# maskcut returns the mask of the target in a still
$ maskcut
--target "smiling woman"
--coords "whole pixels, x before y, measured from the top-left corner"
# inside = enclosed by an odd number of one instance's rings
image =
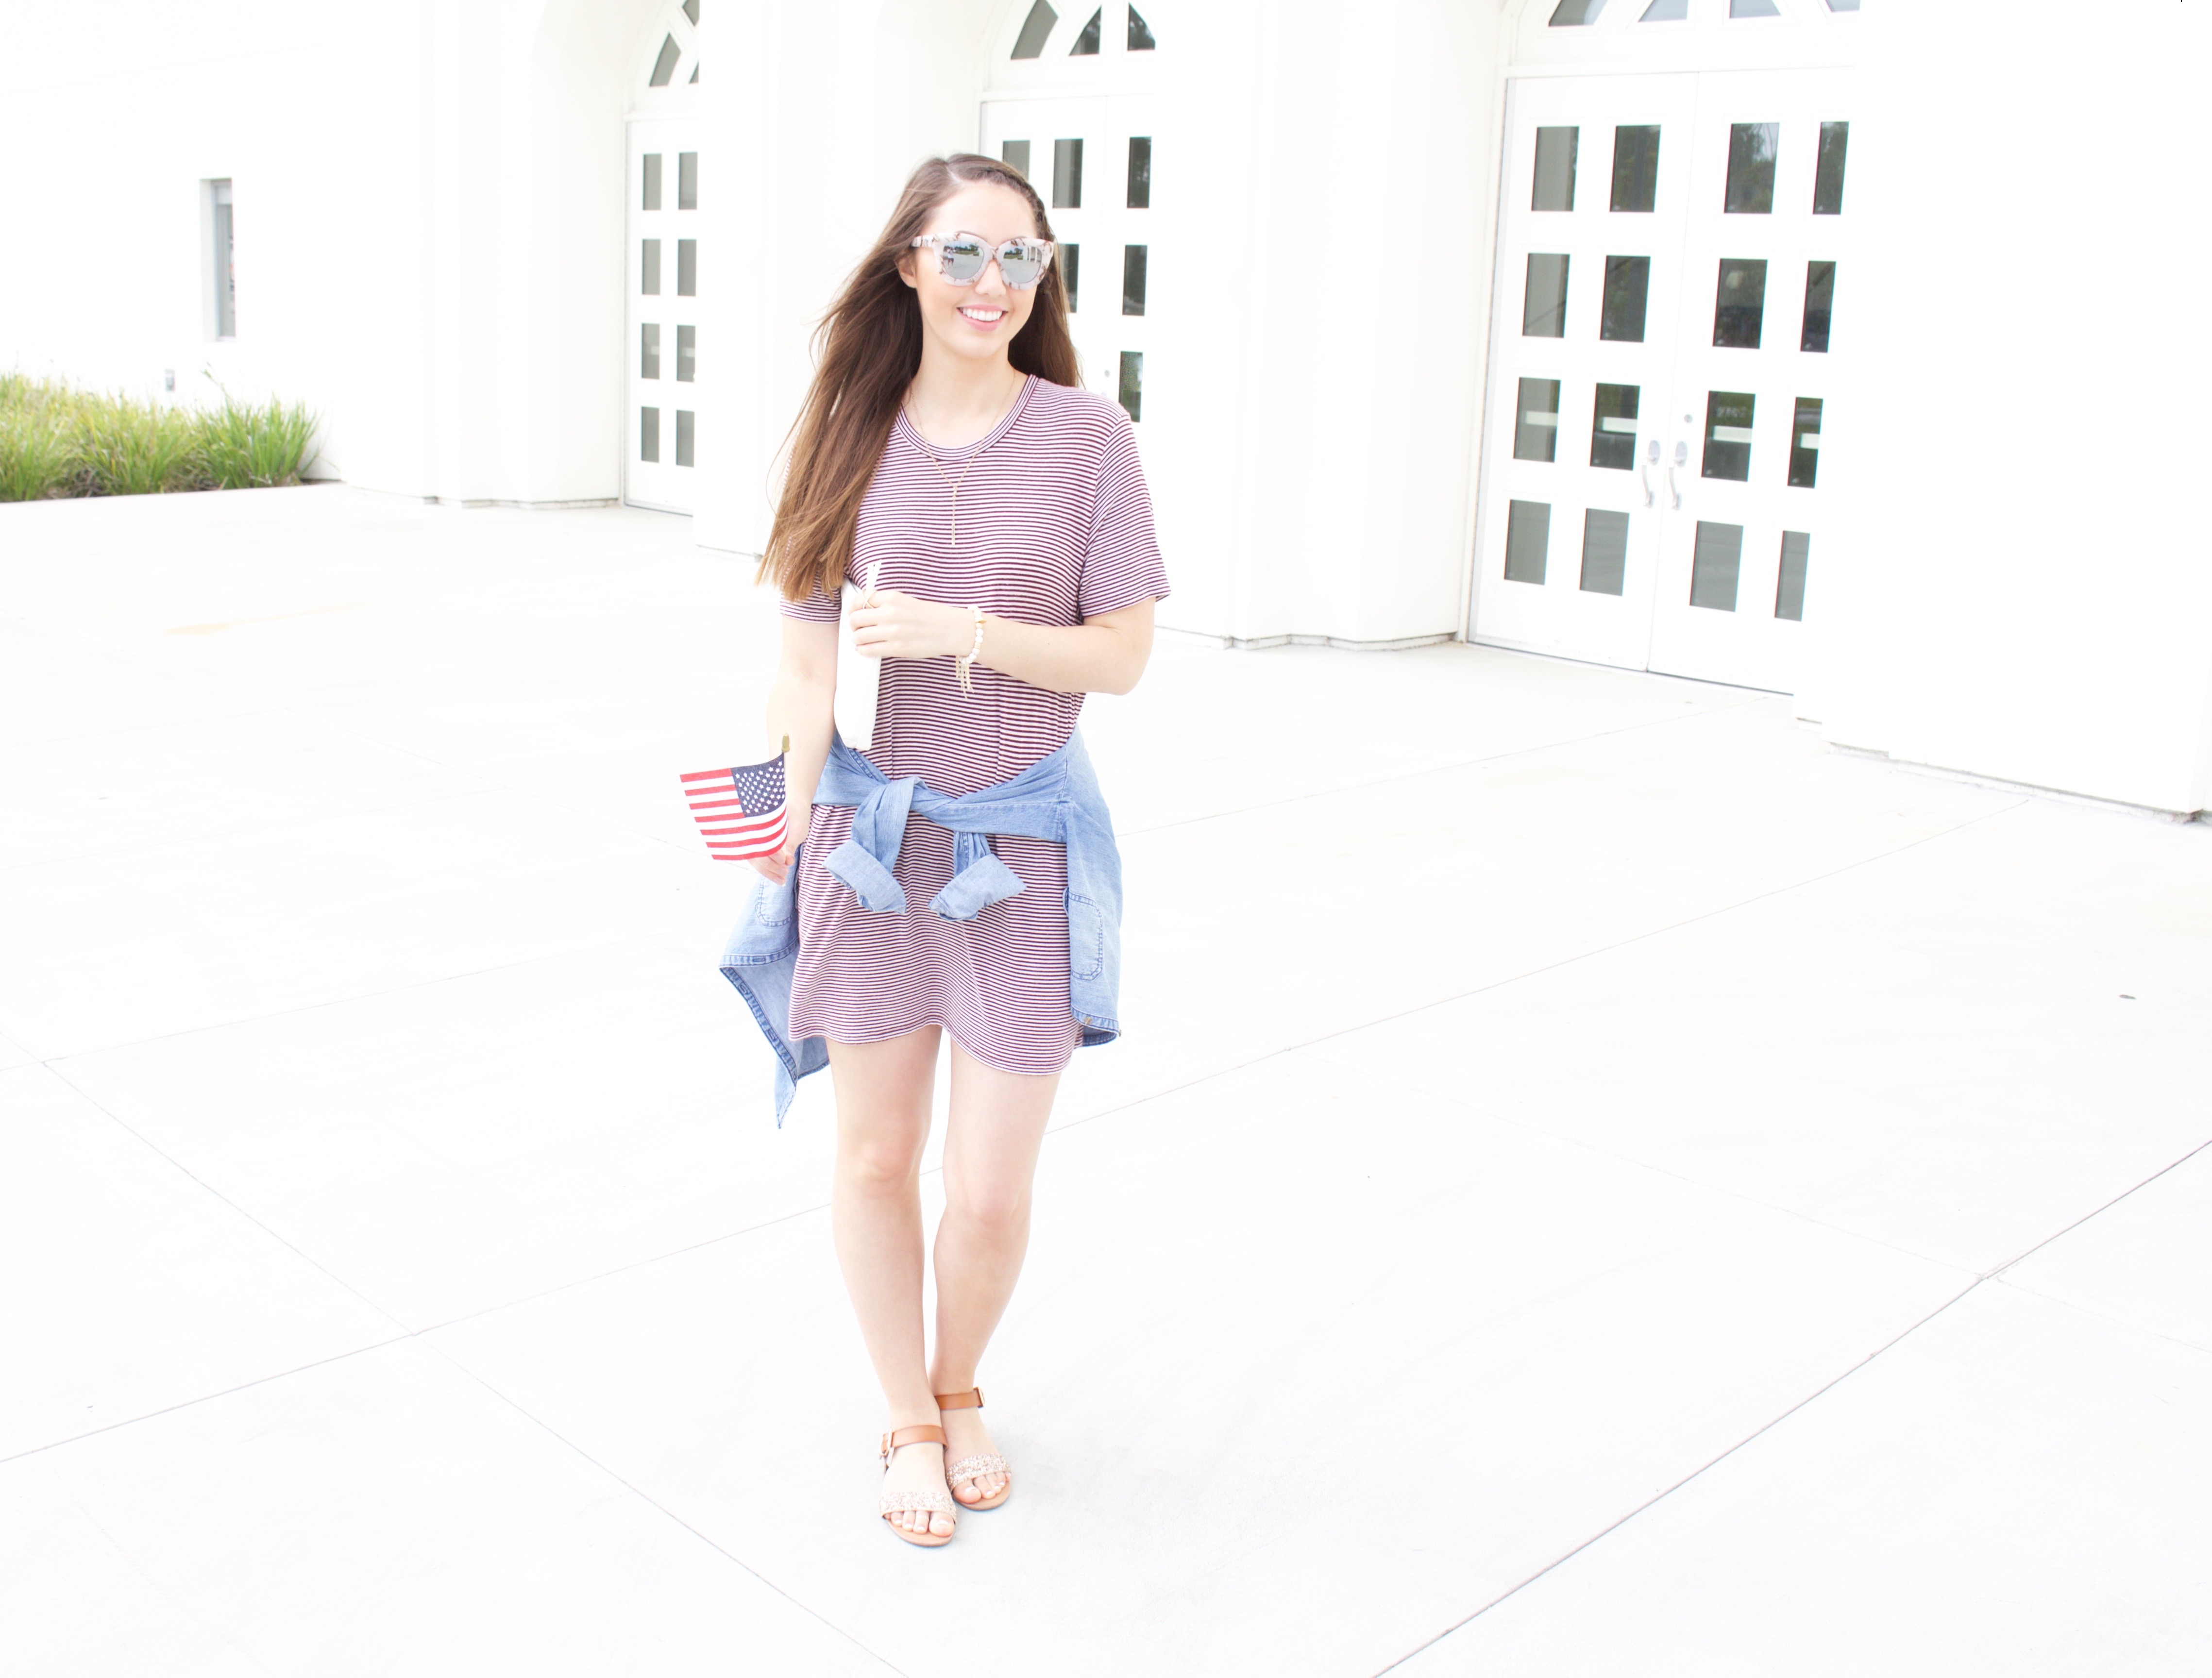
[[[769,704],[768,739],[787,739],[787,841],[771,858],[724,963],[793,1079],[827,1063],[836,1087],[840,1134],[831,1216],[842,1266],[890,1411],[881,1515],[908,1542],[946,1542],[958,1510],[994,1508],[1011,1493],[1011,1474],[982,1424],[975,1367],[1014,1286],[1026,1243],[1031,1177],[1060,1072],[1076,1049],[1118,1037],[1119,866],[1109,820],[1075,727],[1086,693],[1132,689],[1150,656],[1154,603],[1169,593],[1131,425],[1118,405],[1080,389],[1046,208],[1018,171],[966,154],[925,163],[825,319],[818,373],[793,431],[789,471],[762,570],[784,596],[785,647]],[[934,1351],[924,1353],[920,1175],[941,1034],[953,1038]],[[865,666],[877,700],[868,739],[843,739],[841,660]]]

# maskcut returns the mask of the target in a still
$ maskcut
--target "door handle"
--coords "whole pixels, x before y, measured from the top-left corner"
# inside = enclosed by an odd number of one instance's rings
[[[1645,460],[1638,465],[1638,477],[1644,495],[1644,505],[1647,509],[1655,506],[1655,494],[1649,477],[1650,465],[1658,463],[1661,454],[1661,445],[1656,438],[1648,440]]]
[[[1686,442],[1678,441],[1675,447],[1674,459],[1669,463],[1667,470],[1668,483],[1672,501],[1672,510],[1680,511],[1682,504],[1680,493],[1674,475],[1677,469],[1686,465],[1688,455]]]

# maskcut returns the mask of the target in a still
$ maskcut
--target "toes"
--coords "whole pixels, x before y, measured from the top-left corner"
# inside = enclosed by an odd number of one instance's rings
[[[972,1480],[964,1480],[953,1488],[953,1494],[961,1503],[971,1505],[990,1495]]]
[[[942,1516],[935,1516],[931,1518],[929,1529],[932,1535],[939,1536],[950,1536],[955,1529],[954,1523],[951,1518]]]

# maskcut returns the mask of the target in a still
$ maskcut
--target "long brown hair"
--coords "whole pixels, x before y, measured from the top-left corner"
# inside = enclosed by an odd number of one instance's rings
[[[985,182],[1008,186],[1028,201],[1040,238],[1053,239],[1044,204],[1026,178],[1009,164],[965,153],[928,159],[913,173],[883,231],[817,329],[817,373],[789,437],[789,463],[757,580],[774,580],[785,599],[803,599],[818,585],[833,597],[841,589],[854,544],[860,510],[907,389],[920,367],[923,338],[918,301],[896,267],[938,205],[963,186]],[[1057,254],[1039,283],[1030,315],[1008,348],[1012,367],[1061,386],[1080,384],[1077,360],[1067,327],[1066,294]]]

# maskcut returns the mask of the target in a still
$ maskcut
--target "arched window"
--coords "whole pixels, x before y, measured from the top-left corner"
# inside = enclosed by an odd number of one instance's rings
[[[698,84],[700,69],[697,33],[702,0],[670,0],[642,38],[643,46],[631,88],[631,107],[637,110],[688,102],[686,90]]]
[[[1007,56],[1013,61],[1039,60],[1056,57],[1086,58],[1103,55],[1113,35],[1109,14],[1118,9],[1113,4],[1101,4],[1078,24],[1073,14],[1066,21],[1073,33],[1061,30],[1062,17],[1048,0],[1033,0]],[[1122,42],[1126,52],[1152,52],[1158,46],[1150,25],[1136,6],[1127,3],[1118,8],[1125,13]],[[1064,38],[1055,44],[1055,34]]]

